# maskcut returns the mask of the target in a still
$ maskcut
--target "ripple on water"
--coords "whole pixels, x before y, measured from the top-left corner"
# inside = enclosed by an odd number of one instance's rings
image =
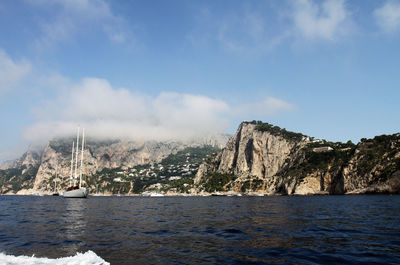
[[[4,197],[0,204],[0,252],[51,257],[72,256],[79,252],[91,250],[112,264],[260,264],[264,263],[281,264],[358,264],[363,263],[400,264],[400,196],[330,196],[300,197],[222,197],[172,198],[166,197],[158,199],[135,197],[92,197],[87,200],[76,201],[46,197],[34,198],[29,197]]]

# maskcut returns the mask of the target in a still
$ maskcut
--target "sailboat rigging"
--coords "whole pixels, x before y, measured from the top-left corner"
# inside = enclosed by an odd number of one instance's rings
[[[82,133],[81,156],[81,162],[79,176],[79,181],[77,184],[78,174],[78,168],[79,146],[79,134],[80,128],[78,128],[77,134],[76,145],[76,149],[73,141],[72,147],[71,162],[70,182],[70,186],[67,189],[63,194],[64,197],[71,198],[86,198],[88,194],[88,190],[84,187],[82,187],[82,180],[83,162],[84,154],[85,136],[85,132],[83,128]],[[74,175],[73,173],[73,169],[76,169],[74,171]],[[74,167],[74,162],[75,164],[75,168]],[[74,157],[74,153],[75,151],[75,155]]]
[[[57,185],[58,169],[58,163],[56,163],[56,173],[54,181],[54,191],[52,195],[55,196],[59,196],[59,193],[57,191]]]

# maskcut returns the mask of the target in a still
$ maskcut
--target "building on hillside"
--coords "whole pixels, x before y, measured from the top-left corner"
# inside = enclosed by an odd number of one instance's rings
[[[321,147],[313,148],[313,152],[318,152],[316,153],[322,152],[326,152],[333,151],[333,148],[329,146],[323,146],[325,147]]]

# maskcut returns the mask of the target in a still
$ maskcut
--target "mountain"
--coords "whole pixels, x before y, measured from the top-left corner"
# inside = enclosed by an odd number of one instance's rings
[[[185,177],[192,179],[185,181],[193,184],[193,179],[199,165],[204,157],[221,149],[229,138],[227,134],[219,134],[198,139],[183,141],[140,141],[106,140],[102,141],[91,139],[87,140],[85,156],[85,181],[92,192],[97,191],[105,194],[116,193],[139,193],[151,188],[150,185],[156,184],[165,191],[176,188],[174,183],[181,179],[183,172]],[[0,186],[2,194],[24,194],[41,193],[50,194],[54,189],[55,180],[60,190],[64,190],[69,184],[71,165],[72,138],[52,139],[42,150],[38,151],[29,150],[18,159],[2,165],[0,172]],[[171,167],[173,176],[168,171],[164,172],[164,167]],[[168,176],[173,177],[171,181],[164,179]],[[174,161],[169,164],[164,161]]]
[[[225,148],[214,157],[209,157],[199,168],[194,183],[198,188],[198,192],[242,192],[248,194],[258,193],[291,195],[324,194],[379,193],[398,193],[400,189],[400,134],[378,136],[372,139],[363,139],[356,145],[350,142],[344,143],[335,143],[322,140],[317,140],[299,133],[290,132],[267,123],[253,121],[242,123],[235,134],[228,142]]]
[[[41,159],[41,153],[30,149],[23,154],[20,158],[13,161],[9,161],[3,164],[0,170],[0,182],[1,194],[5,193],[9,191],[16,191],[23,190],[32,188],[34,183],[36,174],[37,174]]]
[[[211,136],[189,141],[140,141],[106,140],[100,141],[88,138],[85,156],[85,176],[84,181],[92,194],[143,194],[155,192],[169,195],[186,194],[195,195],[217,193],[257,195],[257,194],[294,195],[327,194],[394,193],[400,193],[400,134],[376,136],[372,139],[362,139],[358,144],[334,142],[318,140],[300,133],[291,132],[267,123],[254,121],[241,123],[237,131],[230,139],[228,135]],[[69,184],[72,138],[53,139],[41,151],[29,150],[20,158],[2,165],[0,172],[0,188],[2,194],[13,194],[52,193],[55,181],[62,192]]]

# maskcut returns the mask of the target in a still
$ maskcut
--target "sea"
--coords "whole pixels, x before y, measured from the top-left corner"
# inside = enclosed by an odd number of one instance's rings
[[[226,197],[219,196],[205,197],[90,197],[86,199],[73,199],[51,196],[0,196],[0,264],[192,264],[400,264],[400,195],[347,195],[343,196],[308,196]]]

